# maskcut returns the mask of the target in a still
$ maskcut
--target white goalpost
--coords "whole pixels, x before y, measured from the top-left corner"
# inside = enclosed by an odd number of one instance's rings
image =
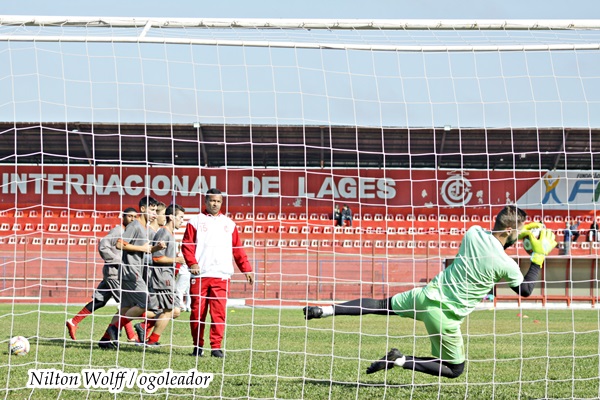
[[[125,396],[173,396],[179,398],[441,398],[597,398],[600,394],[600,317],[598,313],[598,233],[595,224],[600,191],[600,74],[600,20],[403,20],[239,19],[0,16],[0,275],[0,318],[4,327],[0,342],[6,347],[14,336],[27,337],[32,348],[24,357],[6,354],[0,362],[0,390],[6,396],[96,396],[108,390]],[[225,194],[224,212],[234,221],[257,280],[250,286],[237,268],[230,283],[223,359],[193,356],[188,312],[171,322],[155,349],[128,343],[123,332],[118,351],[102,351],[97,344],[119,304],[113,301],[82,319],[73,341],[64,325],[90,300],[102,277],[103,262],[98,253],[98,243],[144,195],[186,208],[186,220],[203,211],[204,192],[216,186]],[[392,348],[424,357],[432,354],[423,323],[394,316],[341,317],[306,322],[300,308],[310,305],[328,305],[359,298],[382,299],[427,283],[454,260],[466,230],[475,225],[491,230],[497,211],[512,203],[556,233],[560,245],[547,259],[533,296],[522,300],[501,282],[462,324],[466,361],[464,373],[454,380],[396,368],[367,376],[365,368]],[[123,382],[89,385],[90,373],[106,373],[113,368],[123,372]],[[530,258],[519,243],[506,251],[527,272]],[[335,206],[351,209],[351,220],[335,221]],[[175,234],[181,241],[185,224]]]

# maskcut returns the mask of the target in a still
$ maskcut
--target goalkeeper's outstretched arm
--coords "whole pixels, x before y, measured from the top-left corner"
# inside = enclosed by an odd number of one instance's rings
[[[554,233],[547,229],[541,229],[539,233],[539,237],[529,230],[527,229],[518,237],[523,238],[527,237],[531,243],[532,248],[531,257],[531,264],[529,270],[525,276],[523,282],[518,286],[511,288],[514,292],[524,297],[528,297],[532,294],[539,277],[541,269],[544,264],[545,257],[555,248],[557,244]]]
[[[511,288],[515,293],[523,297],[528,297],[532,294],[539,277],[541,269],[540,266],[532,262],[528,271],[524,278],[524,281],[518,286]]]

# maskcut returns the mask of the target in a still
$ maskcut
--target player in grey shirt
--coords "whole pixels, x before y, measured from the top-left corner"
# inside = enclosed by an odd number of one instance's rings
[[[180,228],[183,221],[185,211],[184,208],[178,205],[172,204],[166,210],[166,223],[156,234],[154,238],[155,242],[164,242],[166,247],[153,253],[153,262],[150,268],[150,274],[149,278],[151,290],[156,299],[159,308],[163,311],[160,315],[157,320],[150,320],[145,323],[137,324],[135,327],[141,341],[147,337],[147,333],[152,329],[152,325],[155,324],[152,334],[148,338],[145,345],[152,346],[157,346],[161,335],[171,318],[177,318],[180,314],[180,306],[177,296],[175,296],[175,264],[184,262],[183,256],[177,256],[178,246],[175,240],[174,231]]]
[[[95,311],[105,306],[110,299],[114,298],[116,302],[120,302],[120,292],[119,267],[122,261],[122,252],[116,246],[118,239],[120,239],[127,225],[135,219],[137,215],[137,211],[133,208],[128,208],[123,211],[122,218],[122,224],[114,227],[105,237],[100,240],[98,248],[100,255],[105,263],[103,267],[103,278],[94,293],[93,300],[88,303],[79,311],[75,317],[66,321],[66,325],[71,339],[76,340],[76,331],[80,322]]]
[[[120,272],[122,295],[121,307],[119,314],[115,315],[99,343],[100,348],[109,349],[117,347],[120,328],[129,323],[132,318],[141,317],[153,318],[156,307],[152,302],[152,298],[149,294],[147,285],[142,276],[145,253],[152,253],[161,249],[166,245],[161,241],[152,246],[148,241],[147,230],[147,221],[156,217],[156,200],[151,197],[143,197],[139,202],[140,212],[138,218],[130,223],[125,230],[122,237],[117,243],[117,248],[123,250],[123,257]]]

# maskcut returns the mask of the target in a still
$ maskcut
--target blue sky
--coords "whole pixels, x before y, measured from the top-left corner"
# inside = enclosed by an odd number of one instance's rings
[[[0,103],[0,120],[173,123],[279,124],[342,125],[430,127],[449,125],[456,127],[525,127],[540,126],[600,127],[600,80],[597,67],[600,63],[600,51],[546,52],[429,53],[283,49],[217,46],[62,43],[0,43]],[[31,15],[129,17],[273,18],[378,19],[577,19],[600,14],[597,1],[377,1],[299,1],[230,1],[212,2],[190,1],[119,1],[85,2],[55,0],[44,1],[2,2],[0,15]],[[450,43],[488,39],[477,34],[399,33],[376,33],[364,35],[386,43]],[[361,34],[350,32],[341,34],[305,32],[308,40],[331,42],[362,41]],[[577,36],[558,38],[525,33],[525,40],[538,41],[588,40]],[[215,33],[216,38],[230,37],[231,31]],[[239,33],[242,39],[254,38],[251,33]],[[264,35],[264,40],[286,40],[285,35],[277,39]],[[589,39],[600,42],[600,33]],[[513,40],[508,35],[501,40]]]
[[[313,0],[289,1],[266,0],[262,1],[236,0],[211,1],[191,0],[182,1],[140,0],[117,1],[113,0],[93,1],[58,0],[24,0],[20,1],[3,1],[0,7],[0,14],[27,15],[34,13],[40,15],[74,15],[78,16],[95,15],[108,16],[193,17],[211,17],[228,18],[232,17],[263,18],[423,18],[447,19],[454,18],[503,19],[508,18],[531,19],[553,19],[588,18],[600,15],[600,6],[596,0],[581,1],[547,0],[459,0],[419,0],[387,0],[373,1],[341,0],[317,1]]]

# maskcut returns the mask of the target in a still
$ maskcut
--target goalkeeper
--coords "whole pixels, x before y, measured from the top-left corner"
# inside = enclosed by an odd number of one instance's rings
[[[526,298],[532,294],[546,255],[557,245],[554,234],[538,223],[531,223],[525,226],[526,213],[511,204],[497,214],[493,232],[486,231],[478,226],[473,226],[466,232],[457,255],[452,264],[438,275],[427,285],[380,300],[365,298],[331,306],[317,307],[311,306],[303,308],[306,320],[337,315],[364,315],[368,314],[387,315],[393,314],[422,321],[429,334],[433,357],[406,356],[394,348],[384,357],[372,363],[367,370],[368,374],[396,366],[436,376],[456,378],[463,373],[465,361],[464,346],[460,327],[464,319],[501,279],[506,280],[513,291]],[[518,264],[503,251],[527,235],[532,243],[531,265],[525,276],[521,274]],[[540,230],[539,239],[530,231],[535,228]]]

